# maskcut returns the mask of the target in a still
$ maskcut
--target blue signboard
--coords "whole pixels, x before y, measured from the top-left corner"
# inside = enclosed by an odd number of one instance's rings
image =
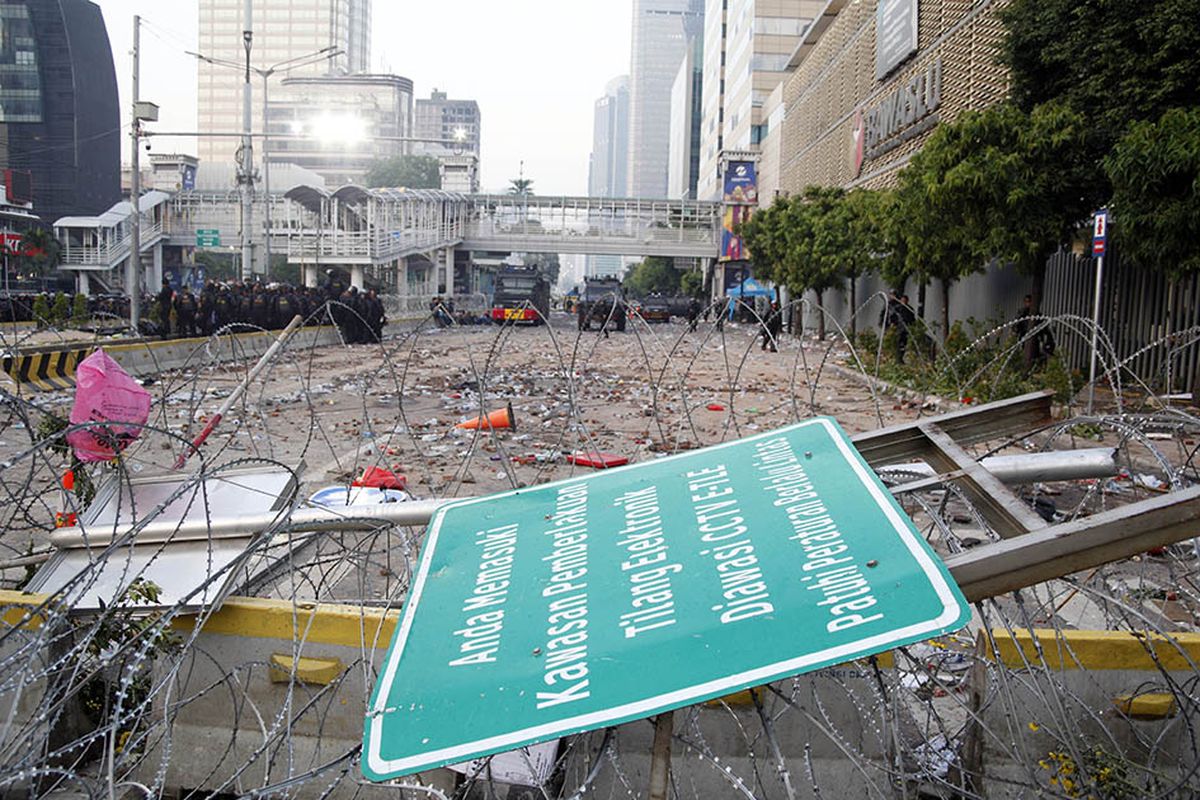
[[[756,164],[751,161],[730,161],[726,167],[724,187],[724,203],[729,204],[738,204],[753,205],[757,204],[757,187]]]

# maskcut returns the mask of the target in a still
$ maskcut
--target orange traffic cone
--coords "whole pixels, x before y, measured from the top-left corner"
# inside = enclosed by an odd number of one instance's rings
[[[459,423],[456,427],[460,429],[472,430],[479,429],[515,429],[515,419],[511,403],[507,403],[506,407],[492,412],[487,415]]]

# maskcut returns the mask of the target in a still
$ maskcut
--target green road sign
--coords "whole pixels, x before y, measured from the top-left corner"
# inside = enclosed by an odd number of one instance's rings
[[[402,615],[365,720],[363,773],[376,781],[647,716],[949,632],[967,624],[970,609],[944,567],[833,419],[817,418],[788,428],[697,451],[443,507],[431,521]]]
[[[196,234],[196,247],[219,247],[221,244],[220,235],[220,231],[216,229],[197,229]]]

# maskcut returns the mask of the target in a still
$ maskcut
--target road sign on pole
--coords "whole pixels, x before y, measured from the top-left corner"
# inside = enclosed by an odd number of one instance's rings
[[[1093,256],[1096,260],[1095,277],[1094,281],[1093,326],[1091,337],[1087,414],[1093,414],[1095,394],[1101,308],[1104,262],[1108,232],[1108,210],[1102,209],[1096,213],[1094,221],[1093,242]]]
[[[1106,248],[1108,232],[1108,214],[1107,210],[1102,210],[1096,213],[1094,221],[1093,248],[1093,257],[1099,257],[1104,256],[1106,252]]]
[[[216,229],[197,229],[196,234],[196,247],[219,247],[221,243],[220,231]]]
[[[378,781],[570,734],[625,722],[943,634],[965,625],[970,611],[947,571],[835,421],[817,417],[785,429],[689,453],[446,506],[432,518],[394,638],[365,719],[363,773]]]

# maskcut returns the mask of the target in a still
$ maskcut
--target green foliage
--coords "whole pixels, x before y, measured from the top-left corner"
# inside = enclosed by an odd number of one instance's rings
[[[1060,247],[1069,244],[1093,211],[1104,202],[1103,182],[1096,182],[1095,139],[1092,123],[1086,116],[1059,102],[1048,102],[1027,113],[1009,104],[996,105],[981,112],[967,112],[954,123],[963,129],[962,146],[963,163],[957,169],[968,172],[988,190],[976,198],[983,216],[975,233],[979,240],[978,255],[995,256],[1016,265],[1021,272],[1039,277],[1034,293],[1040,298],[1040,276],[1048,258]]]
[[[87,296],[81,293],[77,293],[73,298],[71,318],[72,323],[79,325],[87,322],[89,318],[88,303]]]
[[[840,189],[809,186],[800,197],[779,199],[771,206],[759,211],[738,227],[754,260],[756,275],[786,286],[798,295],[810,289],[820,296],[828,289],[839,287],[850,281],[851,305],[856,305],[854,279],[877,268],[889,248],[887,215],[892,211],[891,195],[862,189],[849,192]],[[822,316],[819,335],[824,334]]]
[[[701,297],[703,293],[703,276],[701,272],[697,270],[689,270],[681,274],[679,284],[679,290],[681,294],[692,297]]]
[[[135,606],[159,604],[162,588],[151,581],[138,578],[133,580],[103,617],[96,631],[88,642],[89,666],[98,673],[85,684],[80,694],[85,713],[96,726],[108,724],[118,698],[126,715],[121,721],[132,724],[128,711],[147,702],[152,684],[152,664],[156,656],[172,652],[179,647],[179,640],[165,627],[163,614],[135,611]],[[149,657],[135,659],[135,653],[144,650]]]
[[[1056,401],[1065,402],[1082,386],[1082,379],[1068,369],[1060,354],[1055,354],[1042,366],[1032,371],[1025,368],[1020,347],[1014,337],[981,336],[999,327],[995,321],[968,320],[965,324],[958,321],[952,326],[944,347],[939,351],[932,347],[932,338],[919,322],[910,328],[910,337],[904,364],[895,360],[895,329],[888,329],[881,350],[873,332],[860,333],[856,341],[857,355],[867,370],[890,382],[919,392],[974,404],[993,401],[1047,388],[1055,390]]]
[[[534,195],[533,187],[534,180],[522,177],[518,178],[510,179],[510,184],[508,190],[508,195],[521,196]]]
[[[1113,229],[1124,255],[1132,265],[1160,271],[1173,280],[1200,271],[1200,107],[1168,110],[1158,122],[1136,122],[1103,163],[1113,185],[1112,207],[1115,223]]]
[[[674,293],[680,285],[681,273],[674,267],[672,259],[661,257],[648,257],[643,261],[631,267],[623,279],[623,286],[631,296],[642,297],[654,293]]]
[[[80,508],[87,508],[94,498],[96,490],[85,464],[75,457],[65,437],[66,430],[71,426],[68,420],[53,414],[45,413],[39,421],[35,430],[35,441],[40,444],[44,443],[49,451],[61,457],[70,459],[69,469],[75,473],[75,494]]]
[[[58,326],[63,326],[68,320],[71,314],[71,302],[66,294],[60,292],[56,294],[50,312],[50,319],[53,325]]]
[[[379,187],[403,187],[411,189],[441,189],[440,165],[438,159],[432,156],[414,155],[402,155],[376,161],[371,165],[364,179],[366,186],[370,188]]]
[[[38,327],[42,327],[50,321],[51,310],[49,301],[45,294],[40,294],[34,298],[32,305],[32,310]]]
[[[48,230],[41,228],[33,228],[23,234],[21,240],[19,262],[19,270],[43,276],[56,267],[60,261],[61,247],[56,238]]]
[[[1196,221],[1195,190],[1187,202],[1187,174],[1195,176],[1195,127],[1182,111],[1168,118],[1170,108],[1196,107],[1200,73],[1200,3],[1193,0],[1016,0],[1001,15],[1009,29],[1002,60],[1011,68],[1013,103],[1037,119],[1039,107],[1050,102],[1077,119],[1057,128],[1066,134],[1040,152],[1045,169],[1032,171],[1028,194],[1038,196],[1048,220],[1062,223],[1083,207],[1085,214],[1103,205],[1113,193],[1114,234],[1133,261],[1177,276],[1195,269],[1194,233]],[[1036,213],[1020,218],[1024,226],[1036,222]],[[1035,250],[1027,255],[1037,258],[1042,252]]]
[[[1009,30],[1002,59],[1011,67],[1012,100],[1026,112],[1047,101],[1060,100],[1073,110],[1083,114],[1099,129],[1098,153],[1106,152],[1135,120],[1156,120],[1170,107],[1195,105],[1200,76],[1200,7],[1195,0],[1015,0],[1001,15]]]
[[[965,112],[955,123],[939,127],[901,173],[893,213],[898,216],[891,229],[904,243],[904,264],[892,262],[888,279],[897,284],[910,277],[923,284],[936,279],[942,286],[941,331],[949,335],[949,287],[966,276],[982,271],[999,243],[989,233],[1008,207],[1008,180],[1001,175],[1007,163],[1017,160],[1010,143],[1019,112],[990,110],[986,112]]]

